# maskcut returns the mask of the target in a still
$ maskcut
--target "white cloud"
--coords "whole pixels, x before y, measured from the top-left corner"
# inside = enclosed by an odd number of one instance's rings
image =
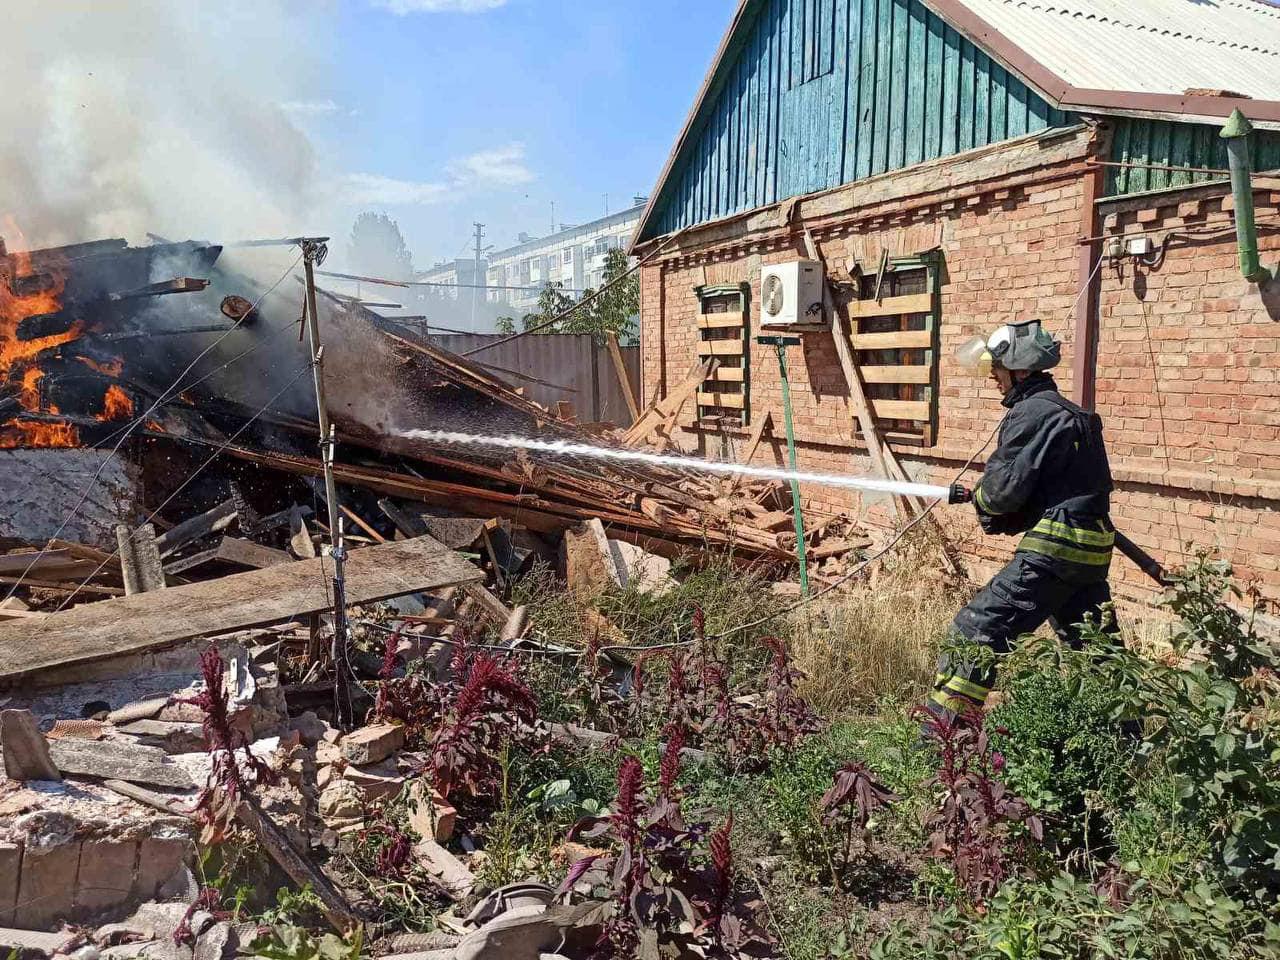
[[[336,192],[341,201],[356,205],[392,206],[397,205],[428,205],[440,202],[453,193],[510,187],[529,183],[536,179],[535,175],[525,164],[525,147],[520,142],[477,152],[450,162],[446,168],[446,178],[432,181],[417,181],[397,179],[378,174],[354,173],[346,175],[337,185]]]
[[[340,199],[351,204],[384,206],[399,205],[425,205],[438,202],[448,195],[451,189],[450,184],[441,182],[400,180],[376,174],[355,173],[345,176],[339,187]]]
[[[454,162],[449,166],[449,173],[458,183],[471,184],[509,186],[524,184],[534,181],[535,176],[525,165],[525,149],[523,143],[513,143],[504,146],[477,152]]]
[[[374,5],[388,10],[395,15],[402,16],[414,13],[441,13],[446,12],[479,13],[505,6],[507,0],[373,0]]]
[[[280,103],[280,107],[285,113],[295,116],[315,116],[333,114],[343,109],[332,99],[312,100],[288,101]]]

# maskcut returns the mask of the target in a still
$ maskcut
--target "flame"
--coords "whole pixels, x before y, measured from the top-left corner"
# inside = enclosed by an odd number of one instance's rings
[[[109,361],[100,361],[84,356],[77,356],[78,360],[93,370],[108,377],[117,378],[122,374],[124,364],[122,358],[115,358]]]
[[[65,448],[81,446],[78,430],[73,424],[62,422],[48,422],[14,419],[0,426],[0,449],[29,448]]]
[[[30,250],[15,250],[0,260],[0,388],[7,384],[15,388],[19,406],[27,412],[58,414],[57,406],[41,403],[40,379],[45,375],[36,364],[41,353],[74,340],[82,334],[82,325],[78,323],[65,332],[23,341],[18,335],[19,324],[28,317],[57,312],[60,308],[65,279],[58,270],[50,271],[45,266],[46,282],[23,283],[24,279],[35,276]],[[16,418],[0,425],[0,449],[23,447],[74,447],[80,445],[79,432],[73,424]],[[3,235],[25,248],[25,238],[11,216],[5,216],[0,227]],[[24,287],[34,287],[30,292],[19,293]]]
[[[134,412],[134,405],[127,393],[116,384],[112,384],[106,389],[102,413],[96,416],[98,420],[109,422],[130,419]]]

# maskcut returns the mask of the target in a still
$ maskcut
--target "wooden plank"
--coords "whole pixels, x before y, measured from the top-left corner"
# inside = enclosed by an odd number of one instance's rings
[[[872,299],[852,301],[849,305],[849,315],[851,319],[876,316],[885,316],[933,312],[933,298],[931,292],[892,297],[887,297],[879,301]]]
[[[13,585],[20,584],[27,588],[36,588],[67,593],[93,594],[114,597],[123,596],[125,592],[123,588],[107,586],[91,583],[81,583],[57,582],[27,578],[25,579],[5,576],[0,578],[0,584]]]
[[[698,346],[698,353],[699,357],[718,356],[741,356],[744,352],[746,342],[744,338],[727,340],[700,342]]]
[[[746,403],[743,394],[702,392],[697,393],[697,402],[702,406],[707,406],[737,409],[742,409]]]
[[[914,364],[903,364],[901,365],[867,366],[860,367],[864,382],[876,384],[918,384],[928,385],[931,381],[931,369],[930,365]]]
[[[857,350],[910,349],[925,349],[933,345],[933,334],[926,330],[912,330],[910,331],[893,331],[874,333],[858,333],[853,338],[853,347]]]
[[[623,444],[632,447],[642,444],[669,418],[676,416],[690,398],[717,367],[720,362],[713,358],[699,362],[690,374],[665,397],[649,408],[645,413],[623,436]]]
[[[930,415],[930,404],[926,401],[911,401],[878,399],[873,397],[869,399],[876,416],[887,419],[928,420]]]
[[[607,348],[623,395],[629,411],[632,423],[639,419],[640,413],[637,402],[623,358],[621,354],[616,334],[609,332],[605,336]]]
[[[739,311],[722,313],[700,314],[698,320],[698,328],[705,329],[741,328],[744,324],[743,314]]]
[[[719,367],[712,375],[707,378],[707,382],[733,382],[740,383],[745,381],[745,372],[744,368],[738,367]]]
[[[230,537],[224,537],[215,554],[216,559],[246,567],[262,569],[295,562],[289,554],[283,551],[267,547],[248,540]]]
[[[158,537],[156,543],[162,560],[178,550],[197,539],[225,529],[236,516],[235,500],[229,499],[203,514],[192,517],[175,526]]]
[[[76,606],[37,623],[0,623],[0,678],[13,678],[56,665],[90,661],[169,646],[190,639],[268,624],[329,609],[328,578],[332,567],[327,558],[318,558],[128,597],[113,601]],[[445,586],[477,582],[484,577],[480,570],[457,555],[442,550],[436,541],[414,539],[351,551],[346,570],[348,603],[360,604]]]

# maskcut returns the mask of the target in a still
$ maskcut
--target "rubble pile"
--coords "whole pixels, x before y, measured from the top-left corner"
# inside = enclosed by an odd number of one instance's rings
[[[553,890],[531,881],[490,891],[478,882],[486,855],[459,826],[463,817],[424,773],[428,764],[399,723],[377,722],[375,697],[390,668],[447,679],[456,647],[482,639],[498,650],[542,644],[527,608],[511,605],[512,586],[541,562],[575,588],[613,587],[660,595],[713,554],[788,577],[796,549],[789,495],[778,484],[730,481],[645,466],[602,465],[544,453],[506,456],[407,439],[403,431],[443,423],[500,434],[665,447],[679,405],[664,400],[626,430],[575,422],[566,404],[553,413],[498,382],[483,368],[348,300],[320,293],[330,411],[338,442],[333,467],[344,525],[347,637],[336,621],[330,530],[307,359],[298,341],[300,290],[290,279],[269,288],[224,266],[219,245],[158,242],[144,249],[111,240],[19,254],[0,248],[0,489],[8,502],[0,518],[0,953],[225,958],[259,938],[203,872],[206,853],[232,836],[249,845],[266,889],[306,890],[335,935],[381,937],[379,953],[448,958],[538,957],[569,943],[590,912],[553,902]],[[446,910],[429,936],[368,926],[361,898],[332,866],[339,851],[367,841],[386,802],[408,797],[405,851]],[[845,516],[807,516],[811,575],[820,583],[840,575],[871,541]],[[544,734],[595,742],[604,735],[535,721]],[[602,617],[596,638],[617,633]]]

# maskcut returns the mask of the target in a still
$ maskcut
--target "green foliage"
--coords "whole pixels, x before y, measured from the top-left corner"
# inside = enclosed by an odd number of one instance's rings
[[[563,284],[559,281],[548,281],[539,294],[536,311],[524,315],[522,320],[523,330],[528,331],[549,324],[572,307],[576,301],[563,291]],[[536,332],[546,334],[569,332],[562,321]]]
[[[251,955],[269,960],[360,960],[363,943],[362,930],[357,930],[348,941],[330,933],[317,938],[301,927],[285,925],[271,925],[262,929],[250,945]]]
[[[583,301],[594,298],[584,309],[577,311],[566,320],[563,332],[578,333],[589,333],[599,336],[605,333],[613,333],[622,341],[634,339],[637,331],[636,321],[640,311],[640,286],[638,273],[627,274],[630,269],[629,258],[623,249],[611,249],[606,254],[599,295],[589,289],[583,293]]]
[[[1168,898],[1158,895],[1141,878],[1128,878],[1127,905],[1116,905],[1084,881],[1063,872],[1047,883],[1013,880],[1005,884],[981,914],[952,906],[933,914],[926,928],[898,925],[870,950],[871,960],[1035,960],[1041,958],[1164,960],[1236,960],[1280,956],[1280,926],[1263,918],[1206,881],[1188,882],[1181,894]]]
[[[1016,658],[1003,675],[1007,698],[990,716],[993,746],[1002,753],[1006,762],[1005,782],[1036,809],[1048,814],[1049,835],[1057,838],[1060,849],[1097,845],[1103,807],[1118,807],[1127,789],[1133,745],[1126,743],[1114,718],[1117,697],[1093,674],[1075,675],[1032,667],[1017,668],[1027,662]]]
[[[1264,903],[1280,892],[1280,707],[1280,652],[1257,636],[1252,624],[1223,601],[1228,594],[1239,596],[1230,583],[1228,566],[1201,557],[1176,577],[1175,590],[1165,604],[1183,620],[1173,635],[1174,655],[1154,660],[1106,643],[1095,627],[1082,651],[1072,651],[1055,644],[1039,644],[1032,653],[1040,668],[1073,679],[1072,689],[1079,691],[1088,680],[1114,693],[1112,720],[1145,720],[1148,734],[1139,751],[1150,771],[1170,778],[1180,821],[1194,827],[1209,823],[1216,870]]]

